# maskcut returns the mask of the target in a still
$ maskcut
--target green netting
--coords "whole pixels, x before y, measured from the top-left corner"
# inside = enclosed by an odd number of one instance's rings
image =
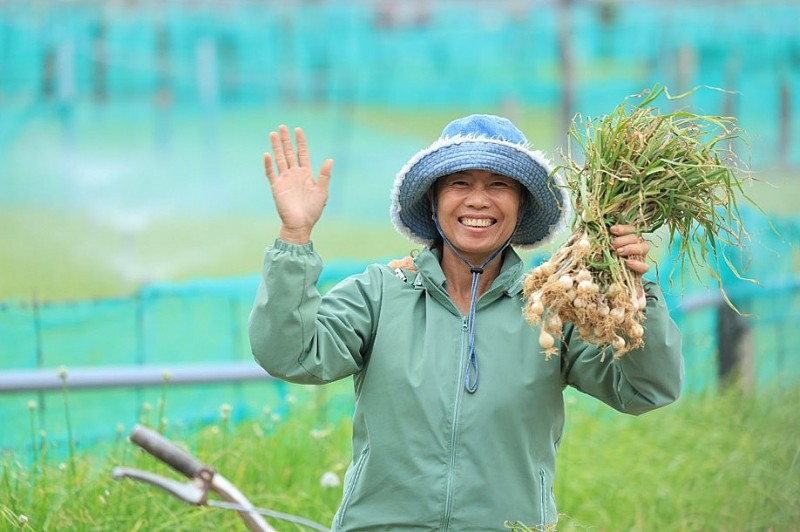
[[[0,369],[67,369],[67,383],[70,368],[93,367],[120,367],[146,365],[167,369],[176,365],[252,361],[246,329],[248,316],[258,283],[258,276],[148,285],[131,298],[103,300],[36,303],[6,303],[0,306]],[[119,390],[69,390],[67,400],[75,438],[79,445],[86,446],[98,439],[113,437],[119,424],[128,429],[142,418],[155,426],[159,421],[159,403],[163,395],[166,399],[164,415],[172,425],[184,426],[217,420],[222,403],[232,404],[234,419],[263,415],[284,417],[289,407],[286,394],[293,388],[284,383],[265,382],[194,385],[169,385]],[[35,424],[34,435],[41,429],[46,431],[45,441],[55,455],[66,452],[67,432],[64,397],[61,391],[0,394],[0,449],[18,449],[31,443],[31,415]],[[366,265],[357,261],[342,260],[327,265],[319,280],[323,291],[340,279],[363,270]],[[349,408],[346,402],[329,412],[331,416],[339,416]],[[27,409],[30,401],[36,402],[37,408],[32,412]]]
[[[245,418],[252,419],[265,416],[276,424],[287,416],[291,408],[291,399],[287,400],[289,392],[312,393],[280,382],[250,382],[233,384],[210,384],[202,386],[166,386],[163,390],[159,387],[88,390],[70,390],[65,396],[60,390],[37,393],[0,394],[0,449],[22,451],[30,449],[32,440],[37,449],[45,445],[51,457],[64,458],[68,450],[67,411],[71,423],[73,439],[79,449],[89,449],[99,441],[109,442],[118,437],[125,438],[136,422],[155,427],[160,425],[179,430],[220,421],[223,404],[231,406],[230,419],[234,422]],[[347,412],[347,405],[343,405],[341,411],[328,413],[332,418]],[[31,402],[35,403],[35,410],[30,409]]]

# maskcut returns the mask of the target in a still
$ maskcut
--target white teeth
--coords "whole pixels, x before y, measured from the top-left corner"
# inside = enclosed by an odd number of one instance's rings
[[[491,219],[479,219],[463,218],[460,222],[464,225],[472,227],[488,227],[494,223]]]

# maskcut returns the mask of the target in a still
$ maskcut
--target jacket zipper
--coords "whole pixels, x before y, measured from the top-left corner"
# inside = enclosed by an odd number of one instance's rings
[[[541,524],[541,530],[545,530],[547,525],[547,505],[546,507],[547,500],[545,488],[546,488],[546,483],[545,472],[543,468],[539,468],[540,483],[541,505],[541,512],[540,516]]]
[[[456,455],[456,448],[458,437],[458,428],[457,423],[459,415],[461,399],[463,394],[464,386],[462,381],[465,369],[464,365],[465,359],[464,355],[465,351],[465,336],[468,330],[468,324],[467,317],[462,317],[462,327],[460,356],[458,368],[460,377],[457,381],[455,400],[453,412],[453,419],[450,443],[450,453],[448,467],[448,471],[445,504],[445,510],[443,514],[441,530],[447,530],[449,526],[449,521],[451,516],[453,500],[454,475]]]

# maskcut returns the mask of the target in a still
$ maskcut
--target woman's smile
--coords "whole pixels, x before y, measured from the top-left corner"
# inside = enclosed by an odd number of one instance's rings
[[[470,227],[477,228],[486,228],[491,226],[495,224],[496,220],[493,218],[486,218],[466,217],[467,216],[459,218],[459,222],[463,225]]]

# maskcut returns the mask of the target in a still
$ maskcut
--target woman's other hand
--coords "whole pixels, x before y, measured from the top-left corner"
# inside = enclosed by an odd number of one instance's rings
[[[614,225],[609,228],[614,237],[612,241],[612,248],[617,255],[625,258],[625,265],[633,272],[639,274],[643,274],[649,271],[649,266],[646,262],[650,247],[649,243],[642,237],[634,226],[626,225]]]

